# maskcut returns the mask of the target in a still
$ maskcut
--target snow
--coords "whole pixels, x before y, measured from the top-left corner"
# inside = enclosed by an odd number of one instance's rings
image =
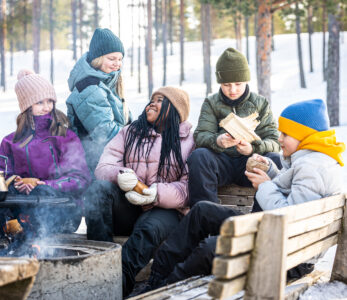
[[[272,109],[276,118],[287,105],[298,101],[319,98],[326,100],[326,84],[323,80],[322,72],[322,33],[314,33],[313,38],[313,54],[314,72],[309,74],[308,43],[308,34],[302,34],[303,55],[307,89],[300,88],[298,69],[296,38],[296,34],[275,36],[275,50],[272,54],[272,75],[271,79],[272,93]],[[201,105],[204,99],[206,89],[203,83],[202,61],[202,42],[190,42],[185,44],[185,79],[181,87],[189,93],[191,100],[191,111],[189,119],[195,128],[197,123]],[[32,68],[32,51],[25,52],[14,53],[14,76],[7,76],[7,93],[0,91],[0,139],[15,129],[15,119],[19,112],[14,90],[17,72],[23,68]],[[130,77],[130,57],[126,53],[123,69],[126,97],[130,108],[135,118],[141,113],[149,98],[147,91],[147,67],[142,63],[142,93],[137,93],[137,49],[136,47],[134,62],[134,76]],[[58,98],[58,108],[66,111],[65,100],[69,94],[67,79],[74,64],[71,50],[56,50],[54,54],[55,64],[55,79],[54,84]],[[335,128],[338,140],[347,143],[347,67],[347,41],[341,44],[340,53],[341,57],[340,94],[340,126]],[[309,289],[300,299],[347,299],[347,286],[341,283],[321,283]],[[179,43],[174,43],[174,56],[168,56],[167,75],[166,85],[171,85],[179,87]],[[228,47],[235,47],[235,41],[230,39],[213,40],[211,56],[213,92],[218,91],[219,86],[214,78],[215,64],[220,54]],[[153,52],[153,67],[154,90],[162,85],[162,47]],[[255,38],[251,36],[249,42],[250,48],[251,90],[257,91],[255,64]],[[41,74],[49,79],[50,55],[49,51],[41,51],[40,56]],[[334,256],[335,248],[331,248],[315,267],[321,269],[331,269]],[[347,191],[347,168],[343,167],[344,191]],[[7,59],[7,74],[9,74],[9,53]],[[342,155],[347,163],[347,152]],[[140,54],[143,60],[144,54],[143,48]],[[347,33],[344,31],[345,39],[347,39]],[[243,41],[243,49],[245,49],[245,41]],[[129,49],[129,45],[125,45],[125,49]],[[81,229],[85,232],[85,225]]]

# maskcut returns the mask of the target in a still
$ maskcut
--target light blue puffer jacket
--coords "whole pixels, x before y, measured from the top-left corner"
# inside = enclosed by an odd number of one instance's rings
[[[130,120],[125,120],[123,109],[123,100],[116,94],[115,86],[121,71],[112,72],[108,74],[94,68],[86,61],[87,53],[79,59],[70,73],[68,82],[71,93],[66,102],[67,106],[67,115],[69,119],[71,128],[79,137],[86,153],[86,157],[89,168],[93,172],[105,146]]]

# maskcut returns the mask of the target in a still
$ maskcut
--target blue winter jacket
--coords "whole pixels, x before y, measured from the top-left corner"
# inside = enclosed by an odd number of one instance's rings
[[[86,157],[89,168],[93,172],[105,146],[128,122],[125,120],[123,110],[123,100],[116,94],[115,85],[120,74],[120,71],[113,72],[108,74],[94,68],[86,61],[87,53],[79,59],[70,73],[68,82],[71,93],[66,102],[67,106],[67,115],[69,119],[71,128],[79,137],[86,153]]]

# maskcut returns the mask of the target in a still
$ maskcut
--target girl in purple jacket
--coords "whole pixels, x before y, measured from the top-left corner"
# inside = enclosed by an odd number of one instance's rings
[[[87,192],[86,211],[87,235],[88,239],[111,241],[113,234],[130,236],[122,248],[123,296],[129,295],[133,288],[136,274],[149,262],[158,246],[165,240],[168,235],[178,224],[183,212],[188,206],[188,178],[186,161],[194,147],[191,125],[187,120],[189,112],[189,97],[187,93],[174,87],[162,87],[153,93],[150,101],[138,119],[128,126],[124,127],[106,146],[95,171],[95,175],[97,179]],[[148,186],[140,192],[133,189],[139,180]]]
[[[0,170],[5,172],[7,178],[13,175],[18,175],[9,187],[9,194],[35,195],[59,197],[64,196],[70,196],[75,199],[87,186],[92,179],[86,164],[84,151],[78,138],[68,127],[68,121],[64,113],[55,108],[57,99],[53,86],[43,77],[28,70],[21,70],[18,74],[15,89],[21,113],[17,116],[17,127],[16,131],[7,136],[2,140],[0,148]],[[80,207],[76,206],[72,213],[77,219],[76,224],[81,218],[81,212]],[[25,183],[25,178],[31,178],[30,183]]]

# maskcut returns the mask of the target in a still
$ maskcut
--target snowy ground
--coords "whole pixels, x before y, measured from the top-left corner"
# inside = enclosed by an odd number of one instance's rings
[[[296,46],[296,35],[281,35],[275,36],[275,50],[272,55],[272,75],[271,79],[272,91],[272,108],[276,118],[286,106],[297,101],[319,98],[326,100],[326,84],[322,79],[322,36],[319,32],[313,35],[314,72],[309,74],[308,47],[307,34],[302,34],[304,64],[307,88],[302,90],[299,85],[298,64]],[[190,42],[185,45],[185,80],[182,87],[189,93],[191,100],[191,107],[190,120],[195,128],[199,115],[201,105],[204,99],[206,89],[203,84],[202,61],[202,42]],[[0,139],[15,129],[15,119],[19,111],[14,91],[14,86],[16,82],[16,75],[21,68],[32,68],[32,52],[19,52],[14,54],[14,76],[7,76],[7,93],[0,92]],[[142,93],[137,93],[137,65],[134,65],[134,76],[130,77],[130,58],[126,55],[124,63],[124,76],[126,96],[130,108],[135,118],[142,111],[149,98],[146,87],[147,81],[147,71],[143,63],[142,68]],[[55,87],[59,100],[58,107],[66,112],[65,101],[69,93],[67,82],[68,75],[74,64],[71,51],[65,50],[58,50],[54,52],[55,60]],[[341,44],[340,111],[340,126],[333,128],[337,131],[338,140],[347,143],[347,84],[347,41]],[[309,289],[301,299],[347,299],[347,286],[339,283],[317,285]],[[179,44],[174,44],[174,55],[168,57],[167,74],[167,85],[179,86]],[[228,47],[235,47],[235,41],[227,39],[213,41],[211,61],[212,65],[212,72],[213,92],[217,92],[219,87],[215,80],[214,73],[214,66],[220,54]],[[153,54],[154,72],[154,90],[162,85],[162,49],[158,48]],[[250,84],[251,90],[256,91],[255,50],[255,39],[250,37],[250,62],[252,80]],[[50,54],[47,50],[40,53],[41,74],[49,79],[49,62]],[[331,269],[335,249],[330,249],[323,259],[319,263],[317,267],[321,269]],[[345,184],[344,191],[347,191],[347,168],[343,167],[343,175]],[[7,60],[7,74],[9,74],[9,54]],[[345,151],[344,159],[347,163],[347,155]],[[346,31],[344,39],[347,39]],[[85,230],[84,225],[80,229]]]

